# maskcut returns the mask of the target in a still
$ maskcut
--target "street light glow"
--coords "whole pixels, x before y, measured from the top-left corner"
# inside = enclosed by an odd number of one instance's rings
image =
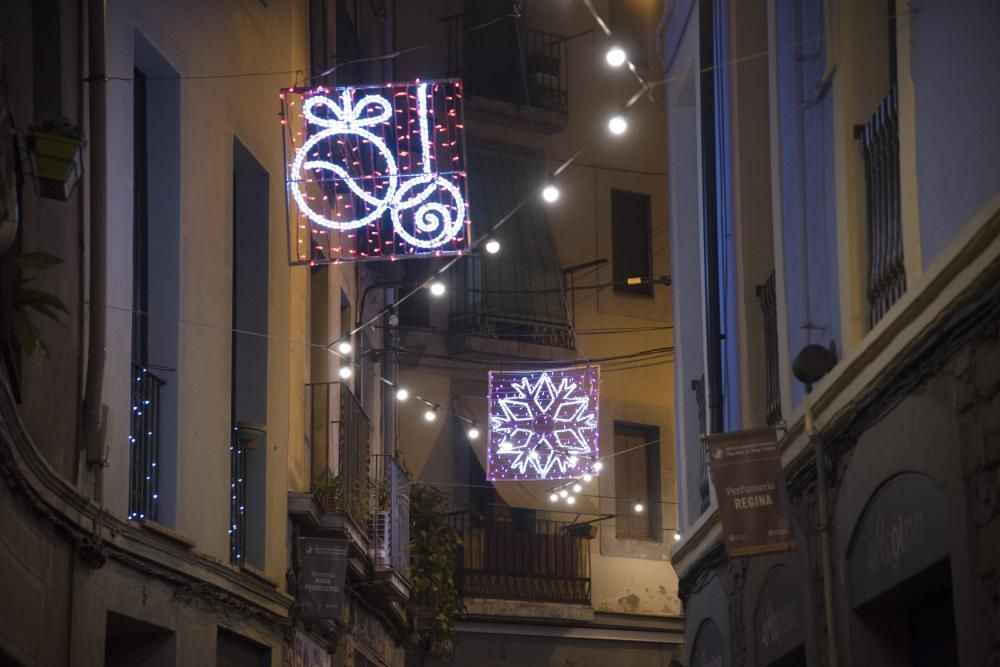
[[[627,130],[627,123],[623,115],[616,115],[609,120],[608,125],[610,132],[616,135],[621,135]]]
[[[627,56],[624,50],[620,46],[614,45],[606,52],[606,60],[609,65],[613,67],[619,67],[625,63]]]

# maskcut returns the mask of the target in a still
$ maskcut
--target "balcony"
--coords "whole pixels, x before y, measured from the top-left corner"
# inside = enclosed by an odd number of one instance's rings
[[[308,435],[311,451],[311,493],[289,493],[289,514],[308,532],[347,539],[357,554],[367,558],[369,545],[367,529],[370,512],[369,451],[369,421],[359,401],[346,383],[334,382],[306,385],[309,418]]]
[[[906,284],[900,214],[899,146],[897,93],[894,87],[882,101],[866,125],[855,127],[855,136],[861,143],[864,157],[867,211],[868,268],[867,285],[870,326],[874,327],[906,290]]]
[[[542,351],[529,349],[531,345],[553,347],[568,350],[575,350],[575,339],[568,321],[561,273],[557,264],[540,260],[533,262],[514,257],[490,258],[487,262],[476,254],[467,259],[465,269],[452,273],[455,284],[449,318],[449,332],[475,337],[511,341],[526,349],[509,351],[520,356],[542,356]],[[519,221],[508,230],[501,243],[512,250],[522,248],[545,249],[552,247],[545,218],[539,217],[533,231],[525,231]],[[471,340],[463,340],[464,345],[475,349]],[[460,340],[451,341],[455,346]]]
[[[159,438],[160,428],[159,419],[160,395],[164,382],[147,369],[132,363],[130,432],[129,483],[129,518],[154,521],[158,519]]]
[[[777,314],[775,273],[773,269],[768,278],[763,284],[756,286],[756,293],[762,309],[763,323],[765,378],[766,422],[770,425],[778,424],[782,419],[780,392],[780,378],[778,350]]]
[[[388,568],[404,574],[409,568],[409,505],[406,494],[410,479],[393,457],[384,455],[373,455],[372,505],[374,509],[369,524],[369,536],[373,551],[373,561],[376,568]]]
[[[457,14],[445,18],[448,49],[448,76],[463,78],[466,92],[465,108],[467,113],[500,123],[531,121],[539,130],[558,131],[566,128],[568,108],[568,76],[567,43],[563,36],[520,27],[512,18],[507,17],[467,35],[463,34],[466,27],[466,14]]]
[[[590,605],[591,592],[589,534],[581,534],[580,527],[559,521],[507,516],[478,517],[465,512],[449,517],[462,539],[462,546],[458,552],[455,574],[459,592],[465,598],[488,598],[569,604]]]
[[[700,453],[699,462],[700,513],[704,513],[710,506],[711,498],[708,451],[700,437],[707,433],[707,418],[705,377],[703,374],[700,378],[691,382],[691,388],[695,395],[697,409],[699,436],[698,450]]]

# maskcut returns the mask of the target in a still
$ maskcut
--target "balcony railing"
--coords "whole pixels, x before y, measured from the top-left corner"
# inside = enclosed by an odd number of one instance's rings
[[[856,128],[856,136],[861,142],[864,156],[867,203],[867,229],[869,253],[867,294],[870,306],[870,325],[874,326],[906,290],[900,215],[899,147],[897,93],[894,87],[880,104],[868,123]]]
[[[453,272],[454,287],[449,318],[449,332],[571,349],[575,347],[573,331],[566,319],[565,299],[560,292],[563,288],[559,273],[541,265],[533,265],[526,262],[512,262],[505,265],[494,263],[488,272],[484,271],[481,257],[471,255],[464,271]],[[517,239],[527,245],[538,240],[532,238]],[[510,277],[516,272],[517,278]]]
[[[160,390],[165,383],[144,367],[132,363],[131,389],[129,495],[129,518],[156,521],[158,517],[158,489],[160,442]]]
[[[409,478],[392,456],[376,455],[372,457],[373,466],[372,503],[373,511],[370,522],[370,542],[374,551],[374,560],[376,567],[391,568],[401,573],[406,572],[409,566],[409,508],[408,495]]]
[[[451,520],[462,539],[456,565],[456,580],[461,596],[579,604],[589,604],[591,591],[589,542],[587,538],[568,530],[569,523],[549,520],[518,521],[508,516],[494,516],[482,518],[466,513],[451,516]]]
[[[782,417],[780,395],[778,352],[777,314],[775,273],[773,270],[764,283],[756,287],[756,293],[762,309],[763,319],[765,379],[766,417],[768,425],[774,425],[781,421]]]
[[[691,382],[691,388],[694,393],[697,407],[699,441],[698,445],[699,457],[699,469],[700,513],[706,512],[710,504],[710,487],[708,451],[699,437],[707,432],[707,419],[705,378],[703,374],[700,378]]]
[[[369,420],[357,398],[346,384],[337,382],[306,385],[309,404],[312,482],[314,495],[326,511],[344,511],[360,527],[366,527],[369,515]]]
[[[568,113],[568,76],[567,43],[565,37],[530,29],[519,29],[512,19],[504,19],[464,36],[465,15],[457,14],[446,18],[448,41],[448,76],[464,78],[466,92],[473,96],[479,96],[564,114]]]

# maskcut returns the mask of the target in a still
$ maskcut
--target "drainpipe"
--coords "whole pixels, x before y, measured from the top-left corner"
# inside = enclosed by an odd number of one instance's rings
[[[835,667],[839,664],[836,637],[836,621],[834,613],[832,558],[832,552],[830,540],[830,517],[828,507],[828,486],[825,449],[822,435],[815,432],[810,398],[813,385],[826,375],[835,364],[836,360],[832,352],[820,345],[811,344],[804,347],[793,360],[793,375],[805,385],[804,410],[804,426],[808,441],[813,445],[817,477],[817,504],[824,611],[826,628],[827,652],[827,667]]]
[[[382,415],[383,455],[394,456],[396,448],[395,437],[396,426],[395,393],[394,385],[397,381],[397,353],[386,351],[382,357],[382,373],[393,385],[382,384]],[[394,286],[387,286],[383,292],[383,307],[385,311],[383,318],[383,348],[398,349],[398,317],[392,307],[396,301],[398,289]],[[395,52],[395,0],[385,0],[383,23],[383,52],[390,53]],[[395,81],[395,59],[389,58],[383,61],[383,80],[389,82]]]
[[[106,63],[107,0],[88,0],[88,68],[89,96],[90,202],[90,277],[89,342],[83,409],[83,443],[89,464],[101,463],[104,457],[102,393],[106,352],[107,314],[107,278],[106,274],[107,234]]]
[[[805,414],[804,419],[807,438],[813,444],[817,478],[817,500],[818,526],[820,542],[821,570],[822,577],[827,646],[827,667],[838,667],[838,658],[836,636],[836,621],[834,613],[832,559],[828,505],[828,487],[825,450],[822,437],[815,433],[809,394],[811,387],[807,385],[807,391],[804,401]]]

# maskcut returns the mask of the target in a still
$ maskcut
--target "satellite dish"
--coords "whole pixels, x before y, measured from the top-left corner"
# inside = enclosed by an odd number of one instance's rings
[[[836,363],[836,359],[832,351],[820,344],[809,344],[800,351],[793,361],[793,375],[801,382],[809,387],[822,378]]]

